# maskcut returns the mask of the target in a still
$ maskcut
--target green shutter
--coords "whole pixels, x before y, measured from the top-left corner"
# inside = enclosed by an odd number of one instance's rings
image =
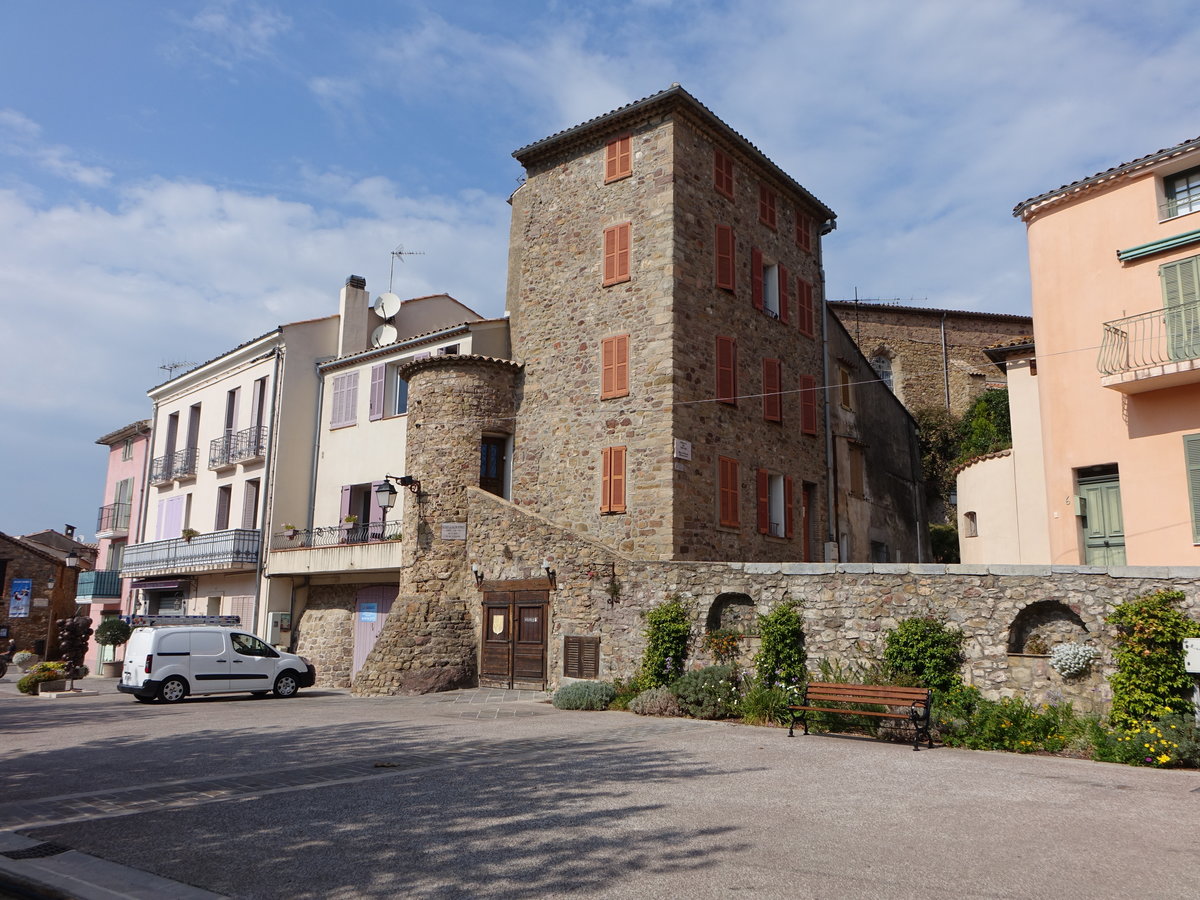
[[[1191,257],[1186,259],[1162,265],[1160,270],[1170,359],[1176,360],[1200,358],[1200,257]]]
[[[1194,543],[1200,543],[1200,434],[1183,435],[1192,524],[1193,538]]]

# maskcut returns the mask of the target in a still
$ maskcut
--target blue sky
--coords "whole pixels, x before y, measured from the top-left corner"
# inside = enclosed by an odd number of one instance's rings
[[[1029,305],[1024,232],[1010,208],[1029,196],[1200,134],[1200,96],[1194,88],[1200,27],[1190,2],[1078,0],[726,2],[610,2],[599,12],[575,2],[289,2],[60,0],[0,4],[0,354],[0,473],[0,530],[18,534],[72,522],[90,540],[102,491],[104,451],[93,439],[150,413],[145,390],[164,380],[163,363],[206,360],[282,322],[329,314],[347,274],[365,274],[372,295],[387,288],[390,250],[399,245],[422,253],[397,266],[395,290],[404,297],[446,291],[488,316],[502,314],[509,209],[505,201],[522,172],[509,154],[527,143],[679,82],[837,212],[840,226],[825,242],[828,297],[898,298],[918,305],[1027,314]]]

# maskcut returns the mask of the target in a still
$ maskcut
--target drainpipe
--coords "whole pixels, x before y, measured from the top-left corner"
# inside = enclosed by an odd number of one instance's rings
[[[273,507],[275,477],[273,471],[275,446],[278,439],[277,402],[281,389],[280,375],[282,366],[283,350],[282,346],[276,346],[274,353],[274,362],[272,378],[273,389],[269,415],[270,431],[263,471],[266,475],[266,484],[262,485],[262,500],[260,512],[260,547],[256,568],[254,604],[254,620],[251,631],[257,635],[260,618],[260,606],[265,563],[269,549],[269,534],[270,513]],[[283,340],[282,328],[279,339]]]
[[[314,364],[314,368],[317,381],[317,394],[315,410],[313,453],[307,502],[306,529],[311,531],[314,526],[315,494],[318,475],[318,469],[320,453],[320,444],[322,432],[322,417],[324,381],[319,362]]]
[[[941,318],[941,344],[943,360],[945,403],[946,409],[949,411],[951,407],[950,388],[948,373],[948,355],[946,333],[946,314],[944,311]]]
[[[150,494],[148,490],[149,476],[152,466],[159,411],[159,404],[156,399],[153,404],[153,410],[145,460],[142,473],[141,496],[139,503],[141,510],[138,520],[138,525],[135,543],[139,544],[144,542],[148,516],[148,508],[150,500]],[[129,594],[127,614],[134,615],[137,602],[132,587]],[[144,596],[145,591],[139,591]]]
[[[826,468],[827,502],[827,537],[826,544],[837,542],[837,516],[835,487],[836,467],[836,459],[834,453],[830,405],[830,384],[828,306],[822,302],[822,378],[823,382]]]

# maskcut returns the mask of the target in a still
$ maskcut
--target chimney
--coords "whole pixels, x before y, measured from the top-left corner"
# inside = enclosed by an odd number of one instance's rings
[[[74,538],[76,527],[70,524],[64,524],[64,533],[67,538]]]
[[[371,324],[371,315],[365,277],[352,275],[347,278],[340,296],[339,348],[338,355],[343,356],[368,349]]]

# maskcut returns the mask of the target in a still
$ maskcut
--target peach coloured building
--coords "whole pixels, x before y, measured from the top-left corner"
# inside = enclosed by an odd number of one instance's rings
[[[1033,364],[1038,387],[1049,559],[1019,561],[1059,564],[1164,566],[1200,563],[1200,137],[1023,201],[1013,213],[1027,224],[1036,354]],[[1034,486],[1017,480],[1018,502]],[[972,499],[960,496],[960,512],[970,512]],[[1014,455],[1019,459],[1024,451],[1014,437]],[[985,525],[983,508],[976,510],[981,531]]]

